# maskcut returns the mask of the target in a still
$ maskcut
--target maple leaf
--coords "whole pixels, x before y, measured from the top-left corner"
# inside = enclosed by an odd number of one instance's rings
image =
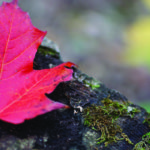
[[[33,62],[36,51],[46,33],[46,32],[41,31],[33,26],[27,13],[22,11],[17,4],[17,0],[14,0],[10,3],[3,2],[0,8],[0,34],[1,32],[0,41],[1,45],[0,46],[0,119],[9,123],[18,124],[24,122],[24,120],[33,118],[37,116],[53,110],[66,107],[66,105],[61,103],[52,101],[45,96],[45,93],[51,93],[56,87],[60,82],[67,81],[71,80],[73,71],[74,70],[70,69],[74,64],[70,62],[64,63],[60,65],[50,69],[38,70],[33,70]]]

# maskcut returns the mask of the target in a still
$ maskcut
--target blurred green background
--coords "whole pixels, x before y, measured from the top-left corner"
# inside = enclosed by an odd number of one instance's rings
[[[110,88],[116,89],[125,95],[130,101],[149,107],[146,109],[150,110],[150,38],[150,0],[84,0],[20,0],[19,4],[23,10],[29,12],[34,26],[38,27],[39,29],[48,31],[47,37],[49,38],[58,44],[61,50],[61,54],[64,61],[71,61],[79,65],[79,69],[91,76],[96,78],[107,85]],[[3,0],[0,0],[1,4]],[[6,1],[10,3],[10,0]]]

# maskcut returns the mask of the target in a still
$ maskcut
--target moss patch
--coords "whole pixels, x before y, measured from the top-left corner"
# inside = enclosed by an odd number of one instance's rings
[[[38,51],[38,53],[45,55],[51,55],[57,58],[61,58],[60,57],[59,51],[58,53],[55,49],[51,48],[48,48],[43,46],[39,46]]]
[[[146,133],[146,134],[142,136],[142,140],[136,144],[133,150],[149,150],[150,148],[150,132]]]
[[[101,137],[97,139],[97,144],[100,144],[104,142],[104,143],[106,147],[109,143],[116,142],[119,140],[126,140],[129,144],[133,144],[126,134],[122,132],[122,131],[121,127],[117,124],[117,119],[122,116],[128,116],[133,117],[136,112],[140,112],[138,109],[133,107],[129,106],[129,103],[125,102],[112,101],[111,99],[107,98],[106,98],[102,101],[103,105],[104,106],[99,106],[93,105],[84,109],[83,114],[84,120],[84,124],[90,127],[94,130],[102,132],[101,133]]]
[[[86,87],[90,87],[92,90],[96,89],[100,87],[100,81],[97,80],[93,78],[86,75],[87,74],[81,73],[80,75],[80,73],[76,76],[75,77],[78,81],[83,83]]]
[[[148,123],[148,124],[150,128],[150,113],[148,113],[148,116],[146,118],[143,123]]]

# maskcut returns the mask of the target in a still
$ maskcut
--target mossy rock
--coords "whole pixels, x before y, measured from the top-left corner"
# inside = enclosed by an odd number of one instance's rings
[[[102,150],[100,149],[109,150],[140,150],[137,148],[149,148],[150,144],[149,140],[150,124],[150,119],[149,115],[146,110],[140,107],[129,102],[127,98],[123,95],[117,91],[112,89],[107,88],[104,84],[86,75],[76,68],[73,68],[74,72],[74,77],[72,80],[58,85],[54,92],[47,96],[52,99],[66,104],[70,106],[70,109],[62,109],[53,111],[30,120],[28,120],[23,123],[18,125],[14,125],[1,121],[0,122],[0,131],[1,135],[0,140],[0,149],[3,150],[9,149],[14,150],[61,150]],[[60,57],[60,54],[57,50],[56,54],[37,52],[34,62],[34,69],[40,69],[49,68],[60,64],[63,62]],[[51,45],[44,45],[40,46],[40,50],[45,51],[45,50],[50,50]]]

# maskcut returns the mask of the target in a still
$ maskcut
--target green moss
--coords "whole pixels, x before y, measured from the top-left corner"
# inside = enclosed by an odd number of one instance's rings
[[[93,78],[87,78],[82,82],[87,86],[92,88],[92,90],[93,90],[100,87],[100,82],[96,80]]]
[[[60,57],[59,51],[58,53],[55,49],[42,46],[41,45],[38,49],[38,53],[40,53],[44,55],[51,55],[57,58],[61,58]]]
[[[136,144],[134,148],[132,149],[135,150],[149,150],[150,148],[150,132],[146,133],[146,134],[142,136],[142,140]]]
[[[83,74],[78,75],[77,78],[78,81],[83,83],[86,87],[89,87],[93,90],[100,87],[100,81],[97,80],[91,77],[87,76],[88,75],[81,73]]]
[[[150,113],[148,113],[148,116],[146,118],[143,122],[144,123],[148,123],[150,128]]]
[[[86,125],[90,127],[94,130],[100,131],[101,133],[101,137],[97,139],[97,144],[100,144],[104,142],[104,143],[106,147],[109,143],[116,142],[119,140],[126,140],[129,144],[133,144],[125,133],[123,133],[121,128],[117,123],[117,119],[122,116],[128,116],[133,117],[136,112],[138,112],[140,111],[136,108],[129,106],[129,103],[120,103],[116,101],[112,101],[111,99],[107,98],[102,101],[103,105],[104,106],[99,106],[93,105],[84,109],[83,113],[84,121],[84,125]]]

